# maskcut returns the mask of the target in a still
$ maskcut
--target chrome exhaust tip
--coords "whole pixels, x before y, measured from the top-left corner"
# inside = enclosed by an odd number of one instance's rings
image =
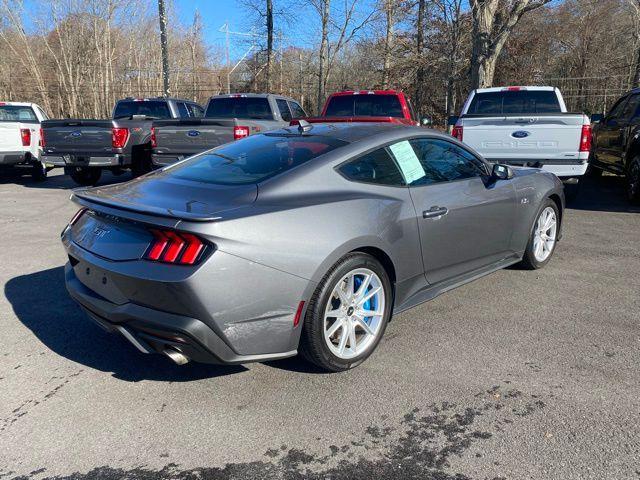
[[[188,363],[190,359],[182,353],[175,349],[171,348],[167,348],[162,352],[171,359],[175,364],[180,365],[184,365]]]

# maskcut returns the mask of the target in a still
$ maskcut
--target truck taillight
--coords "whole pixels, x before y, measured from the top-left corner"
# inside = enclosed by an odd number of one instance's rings
[[[590,152],[592,144],[592,129],[591,125],[582,125],[582,128],[579,152]]]
[[[20,129],[21,138],[22,142],[22,145],[26,147],[30,146],[31,142],[31,133],[30,129]]]
[[[44,132],[42,128],[40,128],[39,131],[39,138],[40,136],[39,142],[39,146],[43,149],[46,145],[44,134]]]
[[[122,128],[112,127],[112,147],[117,149],[122,148],[125,146],[129,137],[129,132],[128,128]]]
[[[460,141],[463,141],[463,126],[457,126],[457,125],[453,127],[451,135],[456,138]]]
[[[152,127],[151,130],[151,138],[150,136],[151,146],[152,148],[156,148],[157,147],[157,143],[156,132],[155,127]]]
[[[154,238],[145,255],[144,258],[148,260],[167,263],[186,265],[194,265],[201,257],[207,245],[195,235],[188,233],[169,230],[163,230],[155,229],[151,231]]]
[[[233,138],[234,140],[238,140],[249,136],[249,134],[250,130],[248,126],[234,126],[233,131]]]

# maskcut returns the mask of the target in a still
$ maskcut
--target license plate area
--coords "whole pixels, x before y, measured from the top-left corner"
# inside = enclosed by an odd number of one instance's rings
[[[78,280],[89,289],[110,302],[120,305],[126,303],[127,299],[117,287],[113,281],[113,277],[109,272],[94,265],[82,261],[78,261],[73,268]]]

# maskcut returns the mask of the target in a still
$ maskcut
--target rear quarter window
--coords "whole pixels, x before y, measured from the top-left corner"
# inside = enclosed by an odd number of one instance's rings
[[[351,181],[375,184],[389,186],[403,186],[405,183],[402,175],[395,162],[388,152],[386,148],[381,148],[356,158],[345,163],[338,167],[338,171],[345,177]]]
[[[325,114],[327,116],[343,117],[344,116],[370,116],[393,117],[404,117],[401,105],[397,95],[388,95],[363,94],[359,95],[340,95],[332,97],[329,101]]]
[[[210,100],[205,113],[205,117],[210,118],[239,118],[263,120],[275,120],[267,98],[259,97],[230,97],[226,98],[213,98]]]
[[[37,118],[32,108],[27,106],[7,105],[0,105],[0,121],[7,122],[37,122]]]
[[[167,102],[162,100],[156,101],[147,101],[143,100],[137,101],[132,100],[118,102],[114,111],[114,118],[124,118],[136,115],[143,115],[149,117],[160,119],[171,119],[171,114]]]

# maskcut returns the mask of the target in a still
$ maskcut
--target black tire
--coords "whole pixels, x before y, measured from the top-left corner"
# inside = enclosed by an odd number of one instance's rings
[[[300,352],[304,358],[324,370],[332,372],[337,372],[352,369],[366,360],[376,348],[383,335],[391,315],[393,303],[393,289],[387,272],[377,259],[370,255],[358,252],[354,252],[346,255],[341,259],[329,270],[321,281],[309,302],[304,321],[300,344]],[[377,335],[367,349],[357,356],[346,360],[339,357],[332,353],[325,341],[324,336],[325,309],[331,298],[334,286],[350,272],[359,268],[366,268],[374,272],[380,279],[384,293],[385,307]]]
[[[153,170],[153,165],[151,155],[151,150],[150,145],[137,145],[132,148],[132,158],[131,171],[134,178],[150,172]]]
[[[47,176],[48,170],[42,162],[37,160],[32,163],[31,177],[34,181],[39,182],[46,180]]]
[[[561,219],[557,205],[553,200],[547,198],[542,204],[536,215],[530,230],[530,235],[522,261],[519,264],[520,267],[531,270],[543,268],[551,259],[557,245],[557,235],[560,230],[560,219]],[[556,240],[550,253],[546,259],[542,261],[537,260],[534,253],[534,248],[535,232],[539,217],[547,207],[551,207],[555,213],[557,225]]]
[[[631,204],[636,205],[640,204],[640,156],[636,156],[629,162],[625,176],[626,182],[626,193],[627,199]]]
[[[590,164],[589,165],[586,172],[586,176],[590,177],[591,178],[601,178],[603,175],[603,170]]]
[[[578,183],[572,184],[565,184],[564,187],[565,198],[567,203],[574,202],[577,198],[581,189],[582,182],[580,180]]]
[[[93,186],[97,184],[102,174],[102,169],[94,167],[65,167],[65,173],[69,175],[73,179],[76,184],[83,186]]]

